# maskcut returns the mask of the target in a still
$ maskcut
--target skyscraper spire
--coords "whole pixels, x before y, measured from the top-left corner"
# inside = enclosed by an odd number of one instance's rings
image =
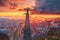
[[[24,33],[24,39],[22,40],[31,40],[31,31],[30,26],[29,15],[29,8],[25,9],[27,10],[25,22]]]

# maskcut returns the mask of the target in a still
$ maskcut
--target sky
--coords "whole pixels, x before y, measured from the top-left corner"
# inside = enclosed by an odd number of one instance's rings
[[[35,5],[34,0],[0,0],[0,12],[3,11],[17,11],[19,9],[23,9],[28,7],[31,8],[33,8],[31,7]]]
[[[28,6],[29,8],[34,8],[36,10],[40,11],[41,9],[42,11],[44,10],[49,12],[52,12],[53,11],[53,12],[59,11],[60,12],[60,0],[0,0],[0,12],[1,13],[0,16],[2,15],[3,17],[5,15],[7,16],[7,14],[13,16],[18,14],[19,15],[19,13],[17,11],[19,11],[21,9],[27,8]],[[10,13],[8,13],[9,11]],[[12,11],[13,11],[13,12]],[[12,13],[11,12],[12,12]],[[16,13],[15,12],[16,12]],[[15,13],[15,14],[14,13]],[[17,14],[16,13],[17,13]],[[37,14],[37,13],[36,14]]]
[[[60,11],[60,0],[0,0],[0,12],[3,11],[18,11],[19,9],[23,9],[29,7],[29,8],[33,8],[39,11],[42,10],[49,11],[50,12],[55,11],[53,12]]]
[[[36,0],[36,2],[35,9],[39,11],[40,10],[44,11],[43,10],[50,12],[56,12],[60,11],[60,0]]]

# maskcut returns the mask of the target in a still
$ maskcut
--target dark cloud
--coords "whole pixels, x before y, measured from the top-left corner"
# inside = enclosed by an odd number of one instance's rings
[[[5,0],[0,0],[0,6],[4,6],[5,4]]]
[[[44,11],[44,10],[49,12],[53,12],[60,11],[60,0],[36,0],[35,10],[36,8],[36,10],[40,10]]]
[[[49,12],[50,11],[51,12],[56,11],[60,11],[60,0],[47,0],[45,5]]]
[[[16,9],[17,6],[19,6],[15,3],[9,3],[10,7],[10,9]]]

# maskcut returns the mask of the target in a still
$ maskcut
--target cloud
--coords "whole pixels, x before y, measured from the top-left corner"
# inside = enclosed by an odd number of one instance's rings
[[[0,0],[0,6],[4,6],[5,4],[5,0]]]
[[[18,11],[16,10],[23,9],[29,7],[30,8],[34,8],[32,6],[36,5],[35,4],[33,0],[0,0],[0,11],[6,11],[4,10],[11,11],[11,10]],[[9,10],[5,9],[7,8],[11,9]]]
[[[47,0],[45,5],[49,12],[50,10],[50,12],[53,11],[60,11],[60,0]]]
[[[60,0],[36,0],[36,2],[35,9],[39,11],[40,10],[44,11],[44,10],[49,12],[53,12],[60,11]]]

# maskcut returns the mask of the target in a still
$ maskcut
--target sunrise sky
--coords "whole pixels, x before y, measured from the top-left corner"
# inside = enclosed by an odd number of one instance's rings
[[[18,11],[19,9],[23,9],[28,7],[31,8],[32,8],[33,5],[34,7],[35,3],[34,2],[36,1],[32,0],[0,0],[0,11]]]
[[[20,16],[23,15],[23,13],[26,13],[26,11],[23,11],[21,12],[19,11],[20,9],[24,9],[28,7],[30,8],[33,9],[33,8],[39,11],[41,11],[42,10],[43,11],[43,8],[45,11],[51,12],[51,11],[55,11],[55,12],[60,10],[59,4],[60,2],[58,1],[59,3],[57,3],[56,1],[52,1],[52,0],[0,0],[0,16],[18,16],[18,15]],[[58,4],[58,5],[55,5],[54,3]],[[53,4],[52,6],[51,4]],[[53,7],[55,7],[53,8]],[[49,2],[50,1],[50,2]],[[52,2],[51,1],[52,1]],[[46,2],[47,2],[47,3]],[[51,5],[51,6],[50,5]],[[37,14],[37,13],[36,13]],[[54,16],[55,17],[55,16]]]
[[[21,16],[21,14],[23,14],[23,13],[27,13],[23,11],[21,12],[18,10],[23,9],[29,7],[29,8],[32,8],[32,6],[34,6],[35,4],[34,2],[35,2],[34,0],[0,0],[0,16],[18,16],[18,15]],[[19,12],[18,12],[19,11]]]

